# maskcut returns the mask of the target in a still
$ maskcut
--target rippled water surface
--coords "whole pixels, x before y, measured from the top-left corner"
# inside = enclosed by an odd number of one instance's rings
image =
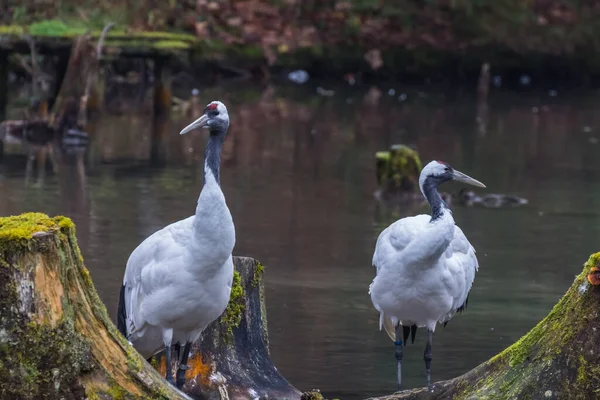
[[[8,146],[9,153],[0,165],[0,216],[32,211],[69,215],[76,222],[79,244],[101,297],[115,318],[119,289],[128,254],[146,237],[163,226],[193,214],[202,182],[201,170],[205,133],[199,131],[183,137],[177,133],[211,100],[219,98],[228,104],[232,123],[222,156],[222,186],[236,225],[237,242],[234,254],[259,258],[267,267],[265,276],[270,341],[274,363],[295,386],[303,390],[319,388],[328,395],[352,400],[395,391],[394,344],[378,329],[376,313],[366,292],[375,272],[370,260],[379,231],[400,217],[428,211],[425,205],[382,203],[375,199],[374,153],[398,142],[417,146],[423,160],[440,159],[487,184],[487,192],[515,194],[530,200],[525,207],[500,209],[468,208],[452,203],[455,219],[477,250],[480,264],[467,310],[434,334],[433,380],[443,380],[465,372],[512,343],[541,319],[568,287],[590,253],[600,248],[600,97],[596,93],[522,94],[493,94],[487,106],[478,106],[468,91],[437,91],[433,88],[406,89],[406,102],[375,91],[336,92],[333,97],[320,97],[312,91],[277,87],[237,89],[227,87],[202,91],[199,109],[188,115],[173,114],[169,120],[154,119],[145,112],[105,113],[93,122],[91,146],[85,154],[63,158],[54,173],[49,162],[43,171],[35,161],[28,163],[18,146]],[[424,332],[419,332],[415,344],[405,348],[404,380],[408,387],[424,385]],[[456,193],[461,186],[449,183],[444,190]]]

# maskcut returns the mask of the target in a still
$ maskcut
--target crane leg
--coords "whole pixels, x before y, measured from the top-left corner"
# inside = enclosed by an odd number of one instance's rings
[[[433,332],[430,330],[428,330],[428,333],[426,345],[424,356],[426,372],[427,386],[430,387],[431,383],[431,372],[432,350],[432,338]]]
[[[397,377],[398,391],[402,390],[401,389],[401,367],[403,355],[403,346],[402,337],[401,326],[402,325],[398,324],[395,329],[395,338],[396,336],[395,344],[396,348],[395,353],[395,357],[397,361]]]
[[[166,346],[166,375],[165,379],[170,383],[174,385],[175,385],[174,379],[173,379],[171,363],[172,358],[171,355],[171,346],[169,345],[170,346]]]
[[[185,375],[186,371],[190,368],[187,364],[189,354],[191,345],[188,341],[183,348],[183,354],[176,375],[176,384],[177,388],[181,389],[185,383]]]

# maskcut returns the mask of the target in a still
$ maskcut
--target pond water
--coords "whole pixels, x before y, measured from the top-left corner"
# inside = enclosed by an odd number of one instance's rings
[[[485,183],[489,189],[480,192],[515,194],[529,199],[529,205],[517,208],[489,209],[452,205],[455,219],[477,250],[480,265],[466,310],[434,334],[432,380],[442,380],[462,374],[511,344],[543,318],[569,286],[590,253],[600,250],[600,97],[597,92],[573,93],[492,93],[487,106],[479,106],[469,90],[436,90],[430,87],[396,89],[394,97],[383,91],[338,89],[333,97],[321,97],[312,88],[266,87],[237,87],[201,90],[199,108],[187,115],[173,114],[169,120],[155,119],[143,112],[104,113],[90,128],[92,139],[88,152],[61,162],[56,171],[27,164],[26,157],[8,155],[0,165],[0,216],[32,211],[67,215],[75,221],[80,248],[102,299],[115,319],[120,284],[128,255],[148,235],[170,223],[191,215],[202,184],[201,168],[206,135],[199,131],[183,137],[177,133],[211,100],[220,99],[228,105],[232,123],[223,154],[221,183],[236,225],[237,243],[233,254],[257,257],[267,266],[265,278],[272,359],[285,377],[301,390],[319,388],[328,396],[354,400],[395,391],[394,345],[378,327],[378,318],[367,292],[375,271],[370,262],[379,231],[400,217],[429,211],[424,205],[379,203],[373,195],[376,188],[374,153],[396,143],[416,145],[424,162],[438,158]],[[424,385],[424,332],[419,332],[415,344],[406,346],[403,373],[407,388]],[[443,189],[456,193],[461,186],[450,183]],[[404,101],[397,99],[402,91],[407,95]]]

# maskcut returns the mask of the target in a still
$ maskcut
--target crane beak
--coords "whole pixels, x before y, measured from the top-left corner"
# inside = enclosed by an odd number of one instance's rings
[[[209,117],[205,114],[198,119],[184,128],[180,133],[182,135],[187,133],[197,128],[207,128],[209,127],[208,120],[209,122]]]
[[[478,187],[485,188],[486,186],[482,183],[476,180],[461,172],[454,170],[453,175],[453,180],[459,181],[465,183]]]

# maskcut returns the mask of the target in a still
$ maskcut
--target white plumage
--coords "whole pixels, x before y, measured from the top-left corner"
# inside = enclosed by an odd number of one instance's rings
[[[453,169],[445,163],[432,161],[422,171],[420,177],[420,185],[422,193],[432,206],[432,215],[419,215],[398,220],[385,229],[378,237],[372,263],[376,268],[376,276],[370,286],[369,291],[373,305],[380,313],[380,328],[384,328],[392,340],[402,343],[397,327],[402,326],[404,330],[404,342],[407,336],[406,329],[414,326],[427,328],[429,333],[433,333],[437,323],[445,323],[464,307],[478,267],[478,263],[473,246],[469,242],[460,228],[456,226],[450,210],[440,197],[436,189],[439,184],[451,180],[457,180],[478,186],[486,187],[479,182]],[[402,352],[400,347],[399,374]],[[429,334],[428,346],[431,346]]]
[[[204,185],[197,202],[195,215],[167,226],[148,237],[133,251],[127,263],[119,308],[119,329],[146,359],[166,347],[169,360],[171,344],[179,343],[187,345],[183,355],[182,364],[184,370],[189,350],[189,344],[197,340],[205,328],[222,314],[228,304],[233,276],[232,250],[235,244],[235,231],[232,218],[219,184],[219,164],[221,148],[229,122],[227,110],[221,102],[212,102],[206,107],[204,115],[181,132],[185,133],[196,127],[209,127],[210,133],[205,153],[204,176]],[[178,374],[178,387],[185,374]],[[167,379],[173,381],[168,367]]]
[[[437,321],[443,323],[449,320],[466,301],[478,267],[475,251],[459,227],[454,224],[451,214],[447,213],[444,217],[432,223],[430,215],[420,215],[399,220],[388,227],[380,234],[373,259],[373,265],[377,267],[377,275],[370,287],[370,293],[374,306],[380,313],[380,320],[391,339],[395,341],[395,327],[398,323],[409,326],[426,327],[434,332]]]

